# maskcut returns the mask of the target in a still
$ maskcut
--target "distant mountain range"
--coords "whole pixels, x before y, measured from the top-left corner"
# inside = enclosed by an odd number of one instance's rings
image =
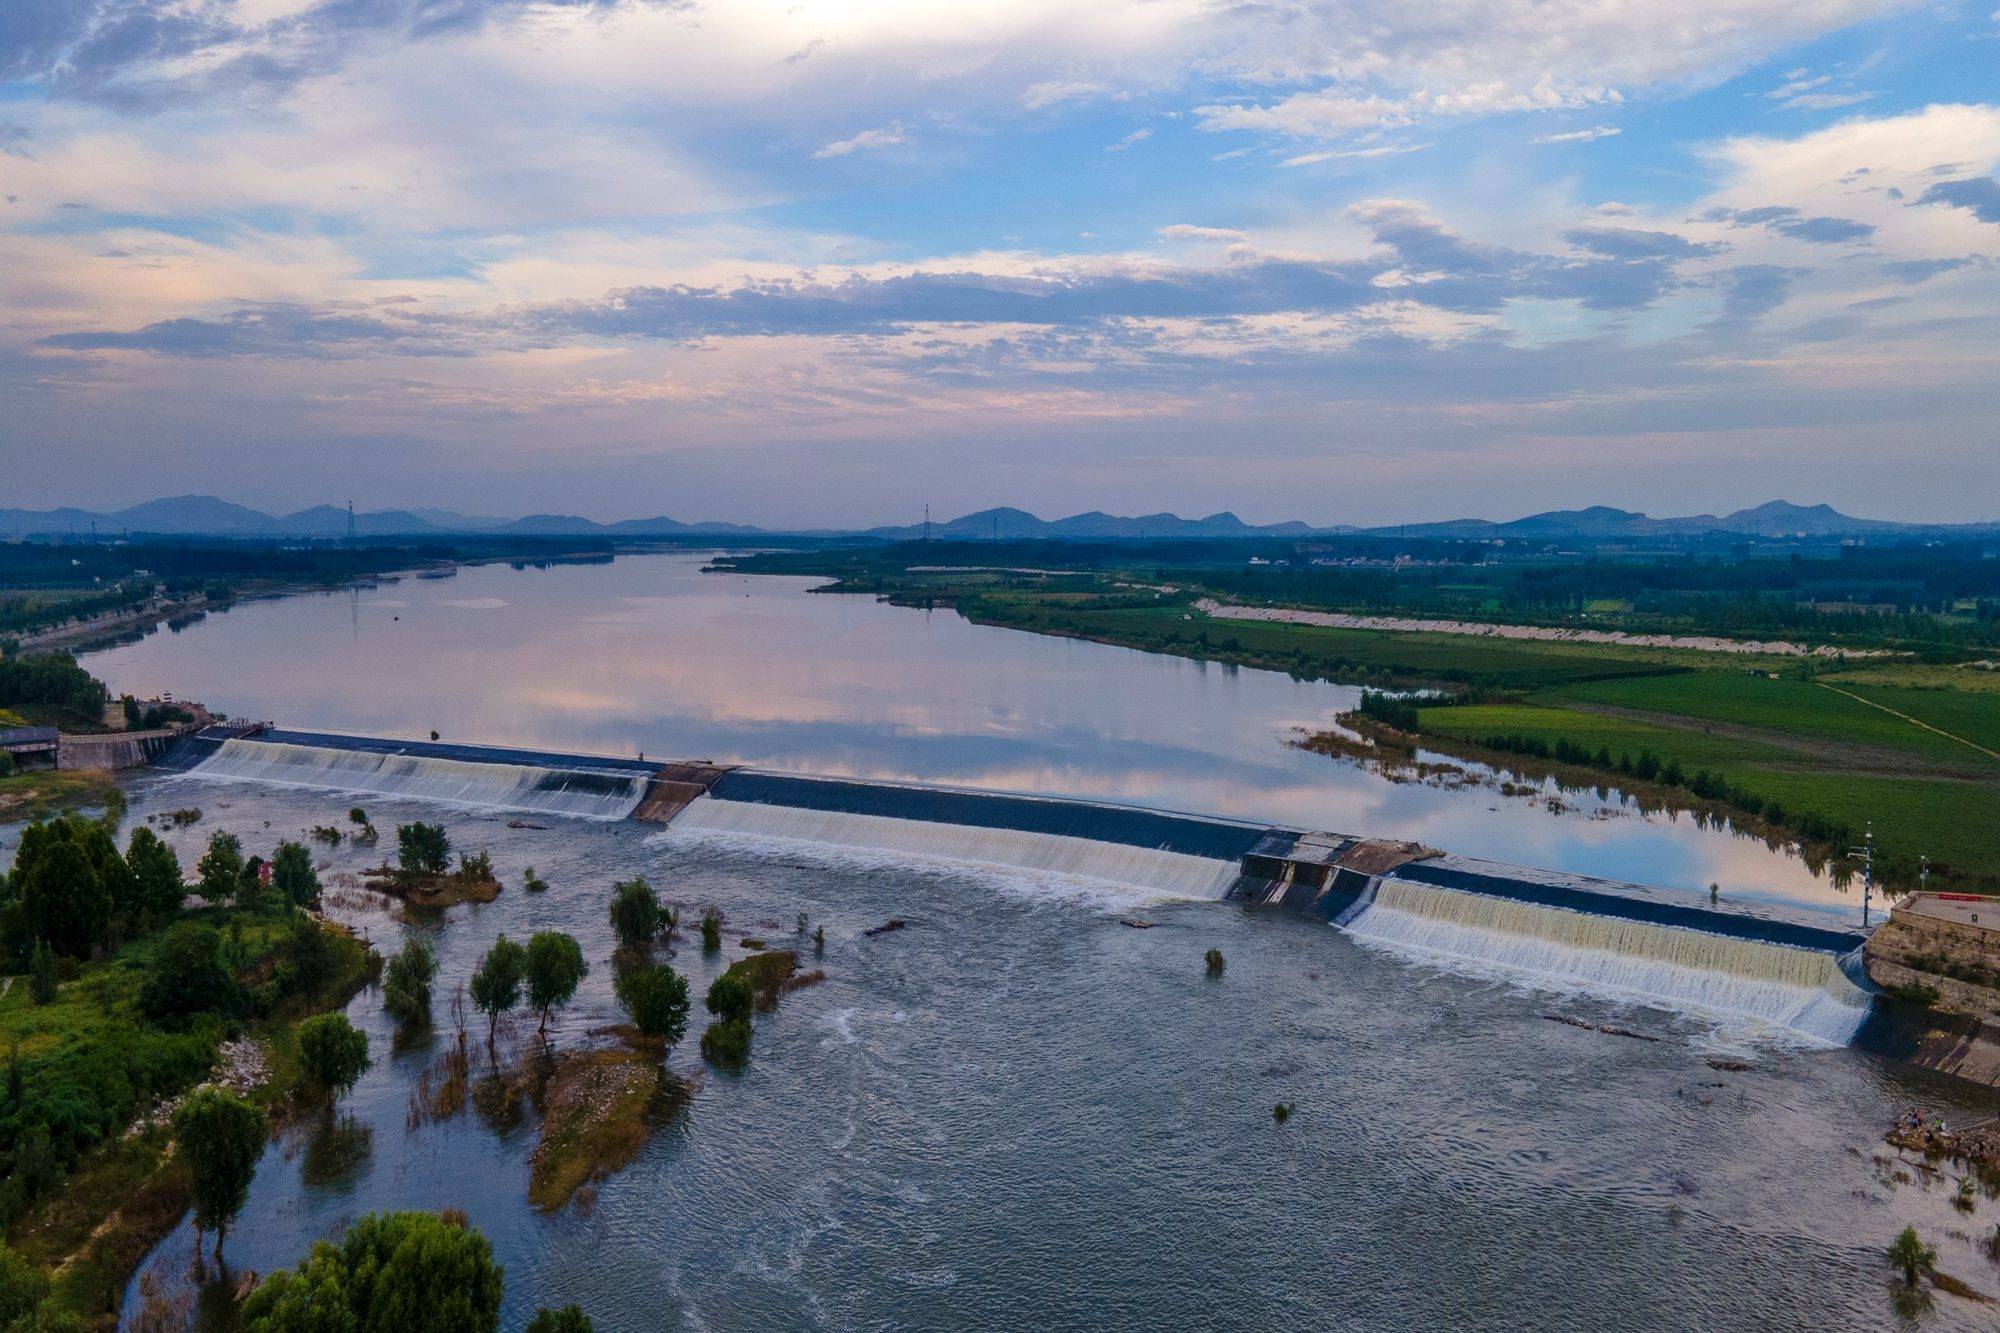
[[[1177,538],[1192,539],[1369,535],[1485,540],[1499,539],[1620,541],[1726,534],[1760,537],[1971,536],[2000,535],[2000,522],[1929,525],[1854,518],[1823,504],[1806,506],[1774,501],[1728,514],[1662,518],[1609,507],[1549,511],[1507,521],[1466,519],[1375,527],[1317,527],[1296,521],[1254,526],[1228,511],[1190,520],[1168,512],[1127,518],[1094,511],[1050,521],[1016,508],[991,508],[929,526],[937,538],[969,540],[1017,539],[1106,540]],[[279,517],[202,494],[155,500],[116,511],[0,509],[0,537],[139,534],[276,539],[338,539],[348,535],[350,516],[347,509],[324,504]],[[686,523],[664,516],[604,523],[572,515],[536,514],[514,519],[470,516],[445,509],[360,511],[351,516],[356,535],[369,538],[462,535],[751,537],[799,530],[771,530],[725,522]],[[903,540],[923,535],[923,524],[813,533]]]

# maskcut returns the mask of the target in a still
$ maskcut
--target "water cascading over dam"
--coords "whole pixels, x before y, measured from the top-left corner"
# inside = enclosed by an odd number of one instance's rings
[[[1263,835],[1261,827],[1108,805],[898,784],[847,781],[735,770],[724,774],[671,820],[674,829],[856,848],[1101,880],[1193,899],[1218,899],[1238,877],[1240,857]]]
[[[1610,998],[1752,1021],[1838,1045],[1851,1041],[1871,1011],[1871,996],[1848,978],[1832,952],[1530,903],[1391,878],[1378,885],[1372,900],[1344,928],[1358,940],[1461,970],[1495,972],[1540,988],[1583,990]]]
[[[629,817],[644,796],[651,769],[608,760],[602,768],[578,758],[565,765],[546,762],[547,756],[505,751],[482,752],[474,748],[399,746],[307,733],[268,732],[254,738],[226,738],[180,765],[189,776],[200,779],[244,781],[362,795],[405,798],[480,809],[507,810],[607,820]]]
[[[1872,988],[1853,962],[1864,937],[1816,918],[1759,907],[1716,908],[1671,891],[1472,860],[1421,846],[1096,802],[882,781],[824,778],[694,763],[658,762],[261,729],[252,736],[208,733],[179,742],[158,766],[200,779],[239,781],[595,819],[633,818],[663,826],[662,837],[805,846],[1014,870],[1135,887],[1169,898],[1236,901],[1319,917],[1364,944],[1451,969],[1759,1025],[1838,1045],[1852,1041],[1872,1011]]]

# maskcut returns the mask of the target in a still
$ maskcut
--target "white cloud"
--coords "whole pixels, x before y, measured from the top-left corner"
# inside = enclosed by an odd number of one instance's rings
[[[1531,141],[1537,144],[1556,144],[1578,142],[1586,142],[1619,135],[1622,129],[1615,126],[1597,126],[1585,129],[1539,136]]]
[[[1159,228],[1158,234],[1163,238],[1173,240],[1222,241],[1235,242],[1245,240],[1245,232],[1235,229],[1204,226],[1189,224],[1174,224]]]
[[[1126,135],[1106,147],[1105,152],[1122,152],[1151,137],[1153,133],[1152,128],[1141,128]]]
[[[812,154],[815,159],[838,158],[859,151],[877,149],[907,143],[907,132],[899,122],[862,131],[845,139],[829,142]]]

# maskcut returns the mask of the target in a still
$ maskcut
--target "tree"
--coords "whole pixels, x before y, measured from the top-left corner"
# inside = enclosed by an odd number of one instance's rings
[[[212,835],[207,849],[197,864],[200,894],[212,906],[233,899],[238,892],[245,865],[240,841],[234,834],[219,830]]]
[[[48,1279],[42,1271],[7,1245],[0,1244],[0,1328],[11,1329],[21,1320],[30,1315],[40,1304],[48,1289]]]
[[[705,998],[706,1009],[726,1021],[736,1019],[747,1020],[752,1008],[754,997],[752,988],[748,981],[732,972],[726,972],[712,983]]]
[[[544,931],[535,933],[527,946],[524,975],[529,1005],[542,1014],[537,1032],[544,1033],[551,1010],[571,999],[588,970],[577,941],[562,932]]]
[[[44,1005],[52,1001],[57,995],[60,984],[60,976],[55,956],[44,941],[37,939],[31,956],[29,974],[29,985],[31,997],[35,1004]]]
[[[186,888],[178,859],[173,849],[145,825],[134,829],[126,855],[126,862],[135,882],[135,896],[140,912],[148,917],[161,918],[180,910],[185,900]]]
[[[719,952],[721,945],[721,920],[712,910],[704,914],[700,924],[702,947],[705,953]]]
[[[1935,1264],[1937,1256],[1935,1248],[1922,1242],[1913,1226],[1906,1226],[1887,1250],[1887,1256],[1890,1263],[1902,1270],[1906,1286],[1915,1288],[1920,1270],[1929,1268]]]
[[[724,1066],[741,1066],[749,1056],[753,1030],[746,1018],[716,1020],[705,1029],[700,1041],[701,1054],[707,1059]]]
[[[667,964],[629,967],[616,978],[615,987],[617,998],[640,1031],[648,1036],[661,1039],[670,1050],[685,1034],[690,1005],[689,988],[685,978]]]
[[[450,845],[448,836],[442,824],[416,822],[398,825],[398,864],[404,872],[412,874],[444,874],[450,864]]]
[[[526,1333],[593,1333],[593,1323],[577,1304],[570,1304],[560,1309],[540,1308],[526,1327]]]
[[[1219,948],[1211,947],[1206,951],[1204,958],[1207,977],[1212,979],[1219,978],[1223,975],[1225,968],[1225,961],[1224,956]]]
[[[370,1065],[366,1035],[353,1027],[343,1014],[329,1012],[306,1019],[297,1027],[297,1042],[305,1079],[310,1089],[325,1099],[329,1105],[354,1084]]]
[[[608,917],[622,946],[629,949],[644,947],[652,943],[662,927],[662,910],[657,894],[642,876],[615,884]]]
[[[19,850],[12,883],[20,904],[23,929],[27,937],[45,940],[55,952],[75,957],[86,957],[103,938],[111,917],[112,901],[101,876],[85,847],[65,829],[52,833],[42,845],[31,849],[25,833]]]
[[[319,901],[321,886],[308,849],[297,841],[281,841],[273,854],[272,886],[293,907],[315,906]]]
[[[175,1112],[172,1120],[177,1148],[189,1163],[193,1181],[193,1212],[197,1231],[212,1230],[216,1236],[216,1254],[219,1259],[227,1225],[242,1208],[267,1136],[263,1115],[247,1101],[211,1084],[191,1092]]]
[[[240,988],[220,959],[221,937],[214,928],[200,922],[182,921],[170,928],[155,947],[153,962],[141,986],[139,1001],[142,1012],[154,1022],[172,1026],[193,1015],[210,1012],[231,1012],[236,1006]]]
[[[358,826],[365,826],[369,822],[365,811],[361,806],[351,807],[348,816],[351,823]]]
[[[492,1046],[499,1016],[519,1003],[526,964],[526,952],[523,947],[501,935],[483,958],[471,978],[468,989],[475,1006],[489,1017],[489,1048]]]
[[[436,955],[428,939],[419,933],[408,936],[403,948],[387,965],[384,983],[384,1008],[401,1023],[409,1026],[429,1020],[431,1012],[431,987],[437,968]]]
[[[408,1212],[365,1215],[350,1227],[337,1247],[322,1240],[295,1269],[271,1274],[245,1302],[240,1316],[243,1333],[493,1333],[499,1328],[503,1273],[486,1239],[456,1216]]]

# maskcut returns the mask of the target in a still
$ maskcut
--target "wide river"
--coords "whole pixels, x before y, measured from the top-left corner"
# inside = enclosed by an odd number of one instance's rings
[[[616,1020],[604,907],[612,881],[641,872],[693,916],[713,905],[730,923],[720,958],[683,945],[673,958],[701,994],[748,934],[790,940],[798,911],[826,929],[825,979],[757,1020],[754,1059],[740,1077],[705,1069],[689,1041],[669,1061],[698,1084],[687,1109],[584,1202],[545,1216],[524,1199],[537,1115],[413,1124],[410,1095],[450,1034],[399,1044],[372,989],[349,1006],[375,1058],[334,1122],[292,1129],[269,1149],[226,1251],[236,1271],[286,1267],[357,1215],[383,1208],[465,1208],[506,1267],[507,1328],[541,1305],[580,1301],[604,1330],[767,1328],[1879,1329],[1899,1322],[1882,1249],[1908,1223],[1940,1248],[1940,1268],[1982,1290],[1998,1290],[1992,1194],[1956,1208],[1956,1181],[1898,1160],[1879,1135],[1906,1105],[1972,1119],[1990,1098],[1864,1053],[1774,1040],[1685,1015],[1441,969],[1313,922],[1095,883],[612,823],[539,819],[371,800],[374,822],[443,817],[456,846],[489,849],[507,889],[496,902],[406,926],[347,885],[381,853],[345,845],[322,856],[335,910],[391,952],[405,929],[424,929],[438,946],[440,1012],[495,936],[561,928],[582,940],[592,973],[551,1031],[562,1049]],[[701,575],[694,560],[652,557],[538,571],[489,567],[360,594],[259,602],[89,659],[121,691],[164,689],[291,725],[765,764],[1112,797],[1399,836],[1530,863],[1848,906],[1789,859],[1690,823],[1563,813],[1490,790],[1397,786],[1285,744],[1344,705],[1346,690],[1030,635],[805,591],[807,584]],[[236,830],[253,851],[345,814],[348,798],[183,777],[137,777],[128,820],[195,805],[202,820],[168,835],[189,865],[215,828]],[[184,1287],[194,1238],[185,1226],[151,1255],[127,1297]],[[1986,1309],[1939,1293],[1928,1323],[1995,1327]],[[1220,981],[1201,975],[1207,947],[1228,958]],[[538,896],[518,887],[530,864],[553,886]],[[910,929],[866,935],[892,915]]]
[[[816,580],[703,574],[701,556],[661,555],[539,569],[487,564],[441,580],[408,578],[375,590],[256,601],[85,659],[115,690],[145,697],[165,691],[283,726],[419,738],[436,729],[445,739],[613,754],[712,759],[827,774],[914,779],[1124,801],[1344,832],[1418,840],[1448,851],[1704,892],[1712,882],[1732,897],[1784,899],[1859,918],[1857,897],[1813,876],[1796,857],[1688,818],[1650,817],[1593,798],[1569,799],[1558,815],[1540,797],[1503,796],[1493,787],[1399,783],[1289,744],[1355,703],[1356,689],[1085,642],[969,624],[951,611],[924,613],[859,597],[811,594]]]

